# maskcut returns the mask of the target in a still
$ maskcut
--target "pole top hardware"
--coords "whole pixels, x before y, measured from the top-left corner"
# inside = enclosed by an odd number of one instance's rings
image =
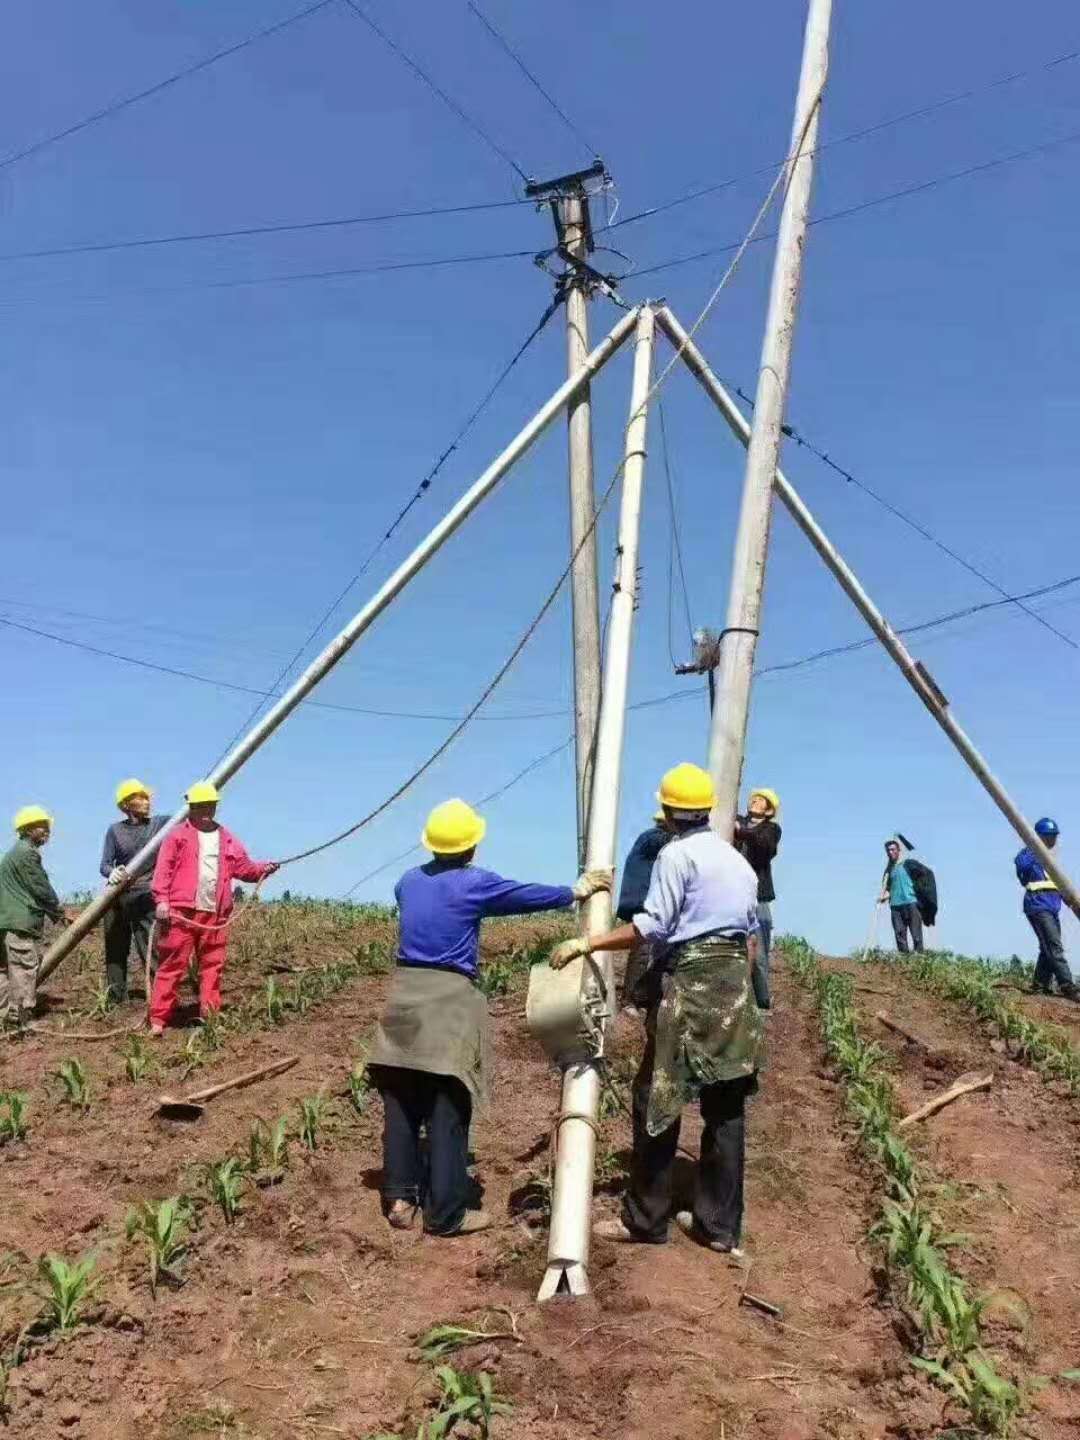
[[[525,197],[543,203],[560,198],[568,194],[587,194],[586,185],[592,180],[603,182],[599,188],[604,188],[612,182],[602,158],[597,157],[592,165],[584,169],[562,175],[545,181],[529,180],[525,187]]]

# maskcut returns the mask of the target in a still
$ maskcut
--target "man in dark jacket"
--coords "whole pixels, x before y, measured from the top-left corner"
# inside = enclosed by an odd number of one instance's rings
[[[0,1019],[13,1018],[20,1023],[36,1009],[36,990],[40,943],[46,917],[61,924],[65,918],[60,902],[45,872],[39,852],[51,836],[52,819],[42,807],[24,806],[14,817],[14,826],[18,839],[0,861],[0,954],[5,962],[4,973],[0,973]]]
[[[642,909],[649,887],[656,858],[671,837],[662,809],[653,816],[654,824],[637,837],[627,855],[624,866],[616,913],[618,920],[629,923]],[[636,987],[648,968],[651,951],[649,942],[639,937],[629,950],[622,983],[621,1002],[624,1007],[636,1005],[634,994]]]
[[[750,975],[758,1007],[767,1010],[771,1008],[768,980],[772,927],[771,903],[776,899],[771,864],[777,853],[783,830],[775,820],[780,807],[779,795],[771,789],[759,788],[751,791],[748,800],[748,815],[735,817],[734,846],[750,864],[758,878],[758,903],[757,912],[759,927],[757,957]]]
[[[125,818],[109,826],[105,834],[100,872],[110,886],[124,885],[123,891],[106,915],[104,924],[106,980],[111,1004],[122,1004],[127,998],[127,978],[129,957],[133,944],[139,969],[144,969],[154,920],[154,901],[151,893],[152,865],[129,880],[127,868],[130,861],[168,821],[167,815],[151,815],[151,791],[138,779],[126,779],[117,786],[115,800]]]

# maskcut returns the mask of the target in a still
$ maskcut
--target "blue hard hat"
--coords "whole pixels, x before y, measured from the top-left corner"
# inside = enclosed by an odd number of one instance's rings
[[[1053,819],[1048,817],[1042,817],[1035,823],[1034,827],[1035,833],[1044,838],[1049,838],[1058,836],[1059,832],[1059,827]]]

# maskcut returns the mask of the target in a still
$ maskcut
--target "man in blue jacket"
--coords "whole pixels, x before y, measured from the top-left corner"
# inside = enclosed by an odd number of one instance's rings
[[[653,815],[653,824],[636,838],[625,860],[619,897],[615,913],[618,920],[629,923],[642,909],[651,881],[654,864],[661,850],[672,837],[662,810]],[[631,1008],[643,1002],[643,994],[635,993],[649,965],[651,951],[650,942],[639,937],[631,946],[628,953],[621,991],[621,1005]]]
[[[1062,944],[1060,916],[1061,898],[1056,886],[1033,851],[1026,846],[1015,856],[1015,867],[1018,880],[1024,888],[1023,910],[1038,939],[1039,951],[1034,973],[1033,993],[1051,994],[1051,981],[1056,980],[1062,996],[1074,1001],[1080,1001],[1080,994],[1073,982]],[[1034,828],[1048,850],[1055,847],[1060,831],[1057,823],[1048,816],[1036,821]]]

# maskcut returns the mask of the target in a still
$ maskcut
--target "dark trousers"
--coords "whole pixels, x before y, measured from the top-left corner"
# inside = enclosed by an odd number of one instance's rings
[[[112,1003],[122,1003],[127,999],[128,967],[129,956],[133,947],[140,971],[144,968],[154,919],[154,902],[151,894],[147,892],[118,902],[107,912],[104,924],[104,936],[106,980]]]
[[[467,1168],[472,1101],[469,1090],[457,1078],[389,1066],[372,1067],[372,1076],[382,1098],[384,1111],[383,1159],[383,1197],[388,1201],[403,1199],[422,1205],[425,1231],[436,1234],[451,1234],[460,1226],[466,1212],[469,1187]],[[421,1149],[422,1132],[427,1135],[428,1151],[426,1167]]]
[[[1052,980],[1056,980],[1061,991],[1071,990],[1073,979],[1066,960],[1061,935],[1060,915],[1047,910],[1026,912],[1027,918],[1034,931],[1039,943],[1039,952],[1034,972],[1034,982],[1037,987],[1050,991]]]
[[[743,1213],[745,1134],[745,1100],[757,1083],[750,1077],[712,1084],[702,1089],[699,1101],[703,1126],[693,1205],[695,1228],[703,1239],[734,1247],[739,1244]],[[649,1136],[646,1121],[654,1069],[656,1008],[648,1015],[646,1048],[633,1087],[633,1155],[630,1181],[623,1203],[623,1222],[639,1237],[657,1244],[666,1241],[672,1209],[672,1181],[680,1129],[678,1120],[658,1136]]]
[[[924,948],[922,919],[916,903],[891,907],[891,916],[897,951],[909,954],[908,931],[910,931],[912,946],[916,953],[921,953]]]

